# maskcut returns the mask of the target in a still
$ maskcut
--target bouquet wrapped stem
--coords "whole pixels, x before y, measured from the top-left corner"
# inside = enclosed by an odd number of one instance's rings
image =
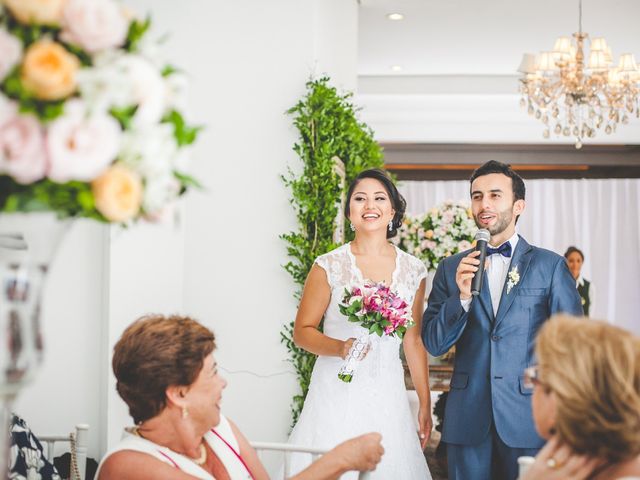
[[[370,334],[366,333],[361,335],[353,342],[345,359],[338,373],[338,378],[346,383],[350,383],[356,370],[360,360],[361,360],[370,344]]]

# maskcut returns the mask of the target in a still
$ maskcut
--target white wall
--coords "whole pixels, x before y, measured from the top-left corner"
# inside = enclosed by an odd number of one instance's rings
[[[304,85],[311,75],[329,73],[336,85],[353,89],[356,84],[357,0],[218,0],[213,2],[154,0],[128,0],[126,5],[143,14],[151,11],[157,36],[169,31],[166,56],[190,75],[192,118],[206,127],[194,151],[193,172],[206,186],[206,191],[189,194],[178,226],[139,225],[126,230],[79,221],[65,240],[53,267],[42,310],[48,353],[40,375],[18,398],[15,410],[27,419],[37,434],[69,432],[76,423],[90,423],[89,456],[97,458],[118,439],[122,426],[131,423],[124,404],[117,396],[110,367],[111,351],[124,328],[139,316],[149,312],[191,314],[215,330],[219,345],[218,360],[230,383],[223,400],[224,410],[252,439],[285,440],[290,420],[290,400],[298,388],[279,338],[280,327],[295,316],[294,285],[282,266],[287,260],[285,245],[277,236],[296,227],[289,196],[279,177],[289,166],[298,170],[299,161],[291,149],[297,135],[285,113],[304,93]]]
[[[290,400],[298,387],[280,340],[280,329],[295,316],[294,285],[282,266],[287,260],[285,245],[277,236],[295,228],[295,217],[289,202],[290,195],[279,177],[289,166],[298,171],[300,163],[291,148],[296,140],[296,133],[284,112],[302,96],[311,71],[330,73],[336,85],[355,86],[357,7],[355,0],[309,1],[291,0],[274,2],[240,1],[221,2],[200,22],[191,16],[193,36],[206,25],[210,32],[210,63],[195,62],[188,68],[196,80],[193,95],[199,99],[195,116],[207,119],[208,127],[202,138],[194,168],[208,187],[207,193],[192,195],[188,198],[184,296],[185,310],[214,329],[219,343],[217,358],[229,382],[223,401],[223,409],[251,439],[285,440],[290,422]],[[186,53],[182,60],[190,61]]]

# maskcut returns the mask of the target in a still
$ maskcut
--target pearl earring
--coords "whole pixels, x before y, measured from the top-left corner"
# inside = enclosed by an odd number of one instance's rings
[[[390,220],[388,226],[388,230],[391,232],[393,229],[393,220],[394,219]]]
[[[354,225],[351,223],[350,222],[350,227],[351,231],[354,231],[355,233],[355,229],[356,230]]]
[[[182,406],[182,419],[184,420],[188,418],[189,414],[187,409],[185,405],[183,408]]]

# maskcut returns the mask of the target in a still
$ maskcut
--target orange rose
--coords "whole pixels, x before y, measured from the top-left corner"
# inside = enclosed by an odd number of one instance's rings
[[[67,0],[0,0],[0,3],[4,3],[16,19],[24,24],[58,25],[61,21],[64,6]]]
[[[79,60],[59,44],[48,40],[42,40],[33,44],[27,49],[21,71],[21,79],[24,87],[31,92],[38,98],[44,100],[58,100],[69,96],[76,90],[76,74],[80,64]]]
[[[135,217],[139,212],[142,200],[143,188],[141,179],[136,173],[121,165],[114,165],[107,170],[100,176],[92,182],[92,190],[94,195],[96,208],[107,220],[114,222],[125,222]]]

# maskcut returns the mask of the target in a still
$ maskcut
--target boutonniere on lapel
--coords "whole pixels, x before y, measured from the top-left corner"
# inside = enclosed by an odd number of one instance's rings
[[[517,265],[516,265],[509,271],[508,276],[507,288],[506,293],[509,294],[512,288],[517,285],[520,279],[520,276],[518,270]]]

